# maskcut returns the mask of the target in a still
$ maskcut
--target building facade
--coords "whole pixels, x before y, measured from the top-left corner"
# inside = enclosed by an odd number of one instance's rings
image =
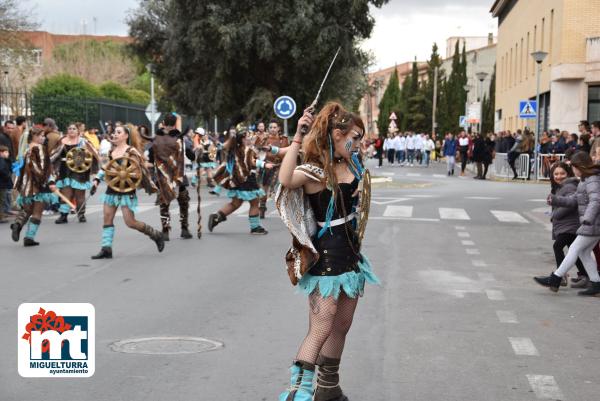
[[[540,105],[538,105],[541,129],[557,129],[576,132],[580,120],[600,120],[600,0],[496,0],[491,7],[491,14],[498,19],[497,72],[496,97],[496,130],[514,130],[528,126],[534,129],[535,123],[531,120],[519,119],[519,101],[536,98],[536,79],[537,65],[530,53],[537,51],[548,52],[547,58],[540,64]]]
[[[446,40],[446,53],[445,58],[448,59],[453,57],[457,42],[459,45],[459,49],[462,53],[463,45],[467,52],[489,46],[495,44],[498,38],[491,33],[487,36],[455,36],[451,37]]]

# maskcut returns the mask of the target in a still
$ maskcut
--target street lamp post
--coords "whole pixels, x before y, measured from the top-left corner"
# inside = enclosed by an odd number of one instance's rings
[[[464,91],[466,92],[465,111],[465,118],[468,118],[468,103],[469,105],[468,95],[472,87],[472,86],[467,84],[463,86]],[[468,130],[467,127],[462,127],[464,128]]]
[[[482,134],[483,110],[483,82],[486,78],[488,75],[488,73],[481,71],[476,74],[476,76],[480,83],[479,88],[479,95],[480,109],[479,130],[478,128],[479,134]]]
[[[150,75],[151,107],[151,128],[150,132],[151,136],[153,136],[155,132],[155,128],[154,126],[155,122],[156,108],[154,88],[154,65],[150,63],[146,65],[146,68]]]
[[[541,66],[543,61],[547,57],[548,53],[543,51],[538,51],[531,53],[531,55],[537,64],[537,74],[536,99],[536,127],[534,135],[535,135],[534,160],[534,171],[535,179],[538,180],[538,156],[539,152],[538,145],[539,141],[540,123],[540,80]]]

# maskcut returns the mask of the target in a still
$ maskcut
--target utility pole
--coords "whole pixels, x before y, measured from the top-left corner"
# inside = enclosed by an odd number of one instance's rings
[[[434,70],[434,85],[433,89],[432,110],[432,135],[435,140],[436,135],[437,121],[436,123],[437,101],[437,93],[438,87],[437,89],[438,79],[438,67],[436,66]]]

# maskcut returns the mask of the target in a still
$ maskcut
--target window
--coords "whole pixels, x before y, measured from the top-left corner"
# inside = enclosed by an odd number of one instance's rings
[[[534,26],[534,31],[532,48],[532,52],[536,51],[537,49],[537,26],[538,25]],[[529,57],[530,61],[532,64],[532,76],[536,75],[535,74],[535,62],[532,57]]]
[[[530,46],[530,34],[528,31],[527,36],[527,47],[525,65],[525,70],[526,68],[525,75],[526,79],[528,79],[529,62]]]
[[[592,122],[595,121],[600,121],[600,86],[590,86],[588,89],[588,116],[587,120]]]
[[[548,60],[548,64],[551,65],[552,63],[553,45],[554,25],[554,10],[551,10],[550,25],[549,41],[549,45],[548,54],[549,52]]]

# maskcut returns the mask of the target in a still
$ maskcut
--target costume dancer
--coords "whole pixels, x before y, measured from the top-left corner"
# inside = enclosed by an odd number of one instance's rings
[[[49,157],[45,143],[45,133],[42,129],[33,127],[29,132],[27,139],[28,147],[25,153],[23,164],[19,172],[15,187],[19,194],[16,203],[22,208],[11,227],[13,241],[18,242],[22,229],[28,221],[26,234],[23,241],[25,247],[40,245],[34,240],[41,221],[42,213],[46,204],[58,203],[58,196],[51,192],[57,190],[51,172],[52,170]]]
[[[201,238],[202,234],[201,215],[201,183],[203,174],[206,173],[207,180],[207,184],[210,194],[217,194],[214,190],[215,185],[213,177],[213,171],[217,166],[216,158],[218,150],[218,146],[202,127],[198,127],[195,131],[193,139],[195,158],[197,164],[196,173],[192,179],[192,183],[196,185],[197,201],[197,237]]]
[[[193,161],[194,157],[192,149],[186,149],[181,131],[181,118],[174,114],[168,114],[163,121],[163,128],[157,132],[149,152],[149,159],[154,165],[159,192],[158,200],[160,205],[160,214],[163,234],[165,241],[169,241],[169,233],[171,228],[169,208],[172,200],[177,199],[180,211],[181,238],[186,239],[192,238],[189,229],[188,217],[190,196],[187,187],[187,179],[185,175],[185,167],[184,156]]]
[[[100,252],[91,259],[96,259],[112,258],[112,248],[115,229],[114,224],[114,217],[119,207],[121,207],[123,218],[127,226],[146,235],[156,243],[159,253],[164,250],[164,241],[162,233],[143,222],[135,219],[135,212],[137,211],[138,201],[136,193],[137,184],[141,185],[147,193],[154,193],[158,190],[151,180],[149,172],[145,166],[145,161],[139,150],[140,142],[137,132],[133,126],[120,126],[116,127],[114,133],[110,136],[113,147],[109,155],[109,160],[94,180],[92,192],[95,192],[101,180],[105,179],[108,186],[106,193],[102,196],[104,220]],[[125,179],[121,176],[125,172]]]
[[[68,126],[67,135],[62,138],[57,146],[52,152],[50,158],[54,166],[54,170],[58,175],[56,185],[64,196],[69,199],[75,199],[78,210],[78,218],[79,222],[86,222],[85,211],[85,192],[91,188],[90,174],[97,174],[100,163],[100,157],[95,147],[86,139],[82,135],[76,123],[73,123]],[[64,224],[68,223],[68,215],[71,208],[65,203],[61,203],[59,210],[61,216],[54,222],[57,224]]]
[[[241,127],[236,131],[236,127],[231,127],[229,131],[230,137],[223,146],[225,153],[225,160],[217,169],[214,175],[217,185],[214,192],[220,193],[224,187],[227,191],[227,196],[232,200],[216,213],[210,215],[208,226],[211,233],[215,226],[227,219],[225,218],[239,208],[245,200],[250,204],[249,214],[250,234],[263,235],[269,233],[260,225],[259,210],[259,198],[264,195],[264,191],[258,186],[256,175],[256,169],[271,169],[273,164],[256,159],[256,153],[248,141],[246,128]]]
[[[307,109],[298,124],[299,129],[285,155],[279,174],[280,187],[275,198],[281,217],[293,236],[293,244],[286,257],[290,278],[309,298],[309,331],[301,345],[292,366],[290,387],[280,395],[280,401],[303,401],[314,400],[318,401],[333,400],[338,401],[347,400],[340,387],[338,371],[346,336],[350,328],[359,296],[363,295],[365,282],[378,283],[377,277],[372,273],[370,262],[360,251],[361,233],[357,224],[358,203],[361,181],[365,175],[357,154],[365,128],[359,117],[347,111],[338,103],[328,103],[315,118]],[[296,168],[296,161],[302,145],[304,152],[304,164]],[[301,136],[303,128],[313,126],[305,139]],[[315,365],[319,366],[315,389],[313,385]],[[370,198],[362,196],[363,202]]]
[[[277,120],[271,120],[268,129],[268,135],[258,135],[255,144],[256,148],[261,151],[267,150],[263,156],[260,151],[259,153],[262,159],[275,165],[274,169],[265,170],[261,171],[260,178],[261,187],[265,191],[265,195],[261,197],[259,209],[260,211],[260,218],[264,218],[267,210],[266,206],[268,198],[272,196],[277,182],[277,174],[279,170],[277,166],[281,164],[282,157],[276,150],[289,146],[289,141],[287,137],[280,132],[280,126]],[[265,124],[259,123],[259,133],[260,131],[260,124]]]

